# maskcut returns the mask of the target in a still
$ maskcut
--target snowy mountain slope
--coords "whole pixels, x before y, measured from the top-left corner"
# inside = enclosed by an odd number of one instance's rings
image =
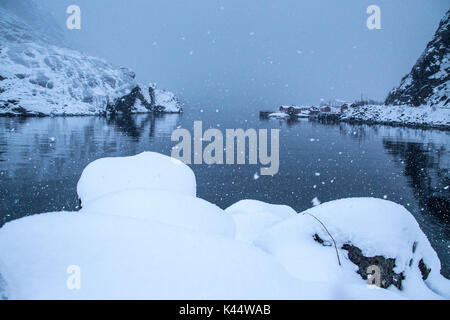
[[[412,69],[410,73],[403,78],[399,87],[392,90],[384,103],[388,105],[405,105],[405,104],[417,106],[424,105],[439,105],[447,106],[450,102],[450,78],[449,74],[450,68],[450,54],[449,50],[450,40],[450,9],[441,21],[432,41],[429,42],[425,50]]]
[[[103,114],[107,112],[121,112],[132,113],[157,111],[162,112],[179,112],[181,108],[174,94],[157,89],[153,86],[142,86],[135,81],[135,72],[123,67],[117,68],[102,59],[85,55],[77,51],[54,45],[56,36],[40,33],[33,23],[15,14],[13,10],[0,6],[0,14],[2,18],[0,22],[0,115],[86,115]],[[46,25],[41,20],[38,25]]]

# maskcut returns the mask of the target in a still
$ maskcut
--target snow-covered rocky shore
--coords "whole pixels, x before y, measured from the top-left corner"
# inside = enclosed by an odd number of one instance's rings
[[[338,117],[341,121],[408,126],[426,128],[436,128],[450,130],[450,42],[450,9],[442,19],[433,37],[409,73],[402,78],[398,87],[391,90],[386,99],[384,105],[368,105],[354,108],[350,107]]]
[[[29,9],[36,16],[34,20],[25,19],[9,8],[0,6],[0,115],[42,116],[51,115],[97,115],[116,112],[125,113],[134,113],[157,112],[177,113],[181,111],[181,106],[174,94],[170,92],[158,89],[153,85],[142,85],[136,81],[134,72],[124,67],[117,68],[102,59],[90,56],[64,46],[64,42],[53,35],[40,29],[44,25],[49,25],[48,21],[42,22],[39,11],[29,3]]]
[[[77,189],[83,208],[78,212],[55,212],[26,217],[6,224],[0,230],[0,294],[9,299],[438,299],[450,297],[450,282],[440,275],[440,261],[415,219],[404,207],[388,201],[368,198],[337,200],[317,206],[299,214],[289,207],[250,200],[241,201],[224,210],[196,196],[196,178],[191,169],[179,161],[163,155],[149,152],[132,157],[100,159],[87,166],[79,181]],[[367,270],[372,264],[381,267],[381,289],[366,285]],[[78,270],[78,286],[74,289],[70,284],[73,270]]]
[[[403,77],[399,85],[389,93],[384,105],[370,105],[357,108],[350,108],[341,116],[341,120],[348,121],[420,127],[430,127],[450,130],[450,124],[450,44],[450,9],[442,19],[433,37],[409,73]]]
[[[394,125],[398,125],[416,127],[427,128],[450,129],[450,107],[432,106],[420,106],[416,107],[408,105],[395,106],[377,105],[368,105],[355,108],[349,108],[340,115],[340,120],[349,122]]]

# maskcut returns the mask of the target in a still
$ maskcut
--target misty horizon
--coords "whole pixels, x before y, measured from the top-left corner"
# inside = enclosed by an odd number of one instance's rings
[[[315,3],[299,1],[244,3],[236,1],[197,1],[191,4],[180,1],[107,1],[103,0],[91,1],[81,0],[76,3],[81,8],[82,30],[68,30],[65,26],[68,15],[65,9],[74,2],[70,0],[57,1],[46,0],[39,3],[53,15],[72,47],[102,58],[118,66],[126,66],[135,71],[139,81],[146,83],[155,82],[161,87],[173,91],[187,104],[231,107],[244,104],[253,109],[295,104],[314,104],[335,99],[353,101],[362,97],[384,101],[389,91],[400,83],[401,78],[408,73],[432,37],[442,17],[448,8],[446,1],[375,1],[382,10],[382,30],[370,30],[366,27],[367,9],[374,1],[350,1],[339,4],[326,0]]]

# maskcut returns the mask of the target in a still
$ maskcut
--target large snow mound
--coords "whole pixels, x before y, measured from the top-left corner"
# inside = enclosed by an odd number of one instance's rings
[[[293,280],[283,268],[267,255],[257,249],[224,238],[206,237],[162,224],[127,218],[89,214],[52,213],[25,218],[8,224],[0,231],[0,249],[4,275],[10,289],[8,299],[219,299],[290,299],[325,296],[332,299],[331,290]],[[69,290],[66,283],[69,276],[65,271],[72,265],[79,267],[81,272],[81,290]]]
[[[150,99],[149,86],[142,86],[136,82],[134,72],[124,67],[115,67],[102,59],[90,56],[74,50],[58,46],[45,37],[40,37],[26,21],[11,11],[0,6],[0,14],[2,18],[0,22],[0,114],[21,115],[91,115],[103,114],[108,111],[108,106],[115,106],[119,100],[131,93],[133,89],[138,88],[148,99],[134,99],[126,106],[131,113],[151,112],[158,102],[159,111],[166,112],[179,112],[181,108],[173,93],[158,89],[154,93],[154,100]]]
[[[449,281],[440,275],[441,266],[437,255],[412,215],[403,207],[390,201],[368,198],[355,198],[333,201],[314,207],[295,217],[286,220],[276,225],[255,241],[255,245],[273,255],[297,278],[320,281],[346,283],[357,283],[361,281],[361,277],[357,273],[358,267],[350,261],[347,250],[343,249],[344,245],[352,245],[360,249],[365,257],[374,257],[379,256],[395,259],[394,273],[401,274],[405,278],[402,284],[402,293],[410,298],[435,298],[439,295],[450,296],[450,290]],[[423,281],[419,266],[421,260],[431,271],[427,280]],[[341,262],[343,267],[339,266],[338,259],[334,246],[333,239],[335,240]],[[388,290],[399,291],[392,287]],[[333,236],[332,240],[328,232]]]
[[[234,221],[236,226],[236,239],[244,242],[251,243],[261,234],[277,223],[282,221],[297,214],[291,207],[283,205],[274,205],[254,200],[242,200],[226,209],[225,211],[230,214]]]
[[[404,207],[388,201],[366,198],[334,201],[317,206],[299,215],[289,206],[274,205],[252,200],[241,201],[224,210],[196,197],[195,177],[191,169],[179,161],[163,155],[147,152],[133,157],[100,159],[87,166],[80,179],[78,189],[84,208],[78,212],[49,213],[27,217],[5,224],[0,230],[0,294],[10,299],[405,299],[437,299],[450,297],[449,282],[440,275],[440,263],[436,254],[415,220]],[[379,261],[393,261],[390,276],[397,276],[398,285],[386,285],[385,289],[374,289],[363,279],[359,262],[351,258],[351,251],[345,246],[352,246],[361,252],[361,259],[380,257]],[[78,288],[72,288],[73,270],[78,270]],[[336,241],[340,264],[332,240]]]
[[[179,160],[157,153],[149,152],[145,152],[138,155],[130,157],[105,158],[94,161],[85,168],[77,185],[77,192],[84,206],[91,201],[112,193],[133,189],[147,189],[150,194],[156,190],[182,194],[196,197],[196,179],[192,170],[186,165]]]
[[[195,197],[166,191],[166,192],[153,189],[133,189],[109,194],[84,206],[80,213],[85,214],[95,214],[114,215],[155,221],[187,229],[193,232],[234,238],[234,232],[235,226],[231,217],[218,207],[204,200]]]

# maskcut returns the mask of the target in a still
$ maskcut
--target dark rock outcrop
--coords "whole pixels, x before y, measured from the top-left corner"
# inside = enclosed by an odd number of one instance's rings
[[[149,112],[160,113],[164,113],[166,110],[165,106],[159,105],[156,104],[157,98],[156,100],[155,88],[151,86],[147,88],[142,89],[140,86],[136,86],[130,93],[122,97],[117,99],[112,103],[108,103],[106,110],[107,113],[112,114],[130,114],[138,112],[143,109],[138,107],[139,105],[144,107]],[[146,98],[142,90],[148,90],[148,95],[149,99]]]
[[[353,245],[345,244],[343,247],[344,250],[348,251],[348,256],[350,260],[359,267],[358,274],[360,274],[363,279],[367,280],[369,275],[367,271],[369,267],[374,265],[379,267],[381,272],[381,288],[387,288],[392,285],[400,289],[402,288],[402,281],[404,277],[402,273],[398,274],[394,272],[395,264],[395,259],[388,258],[382,257],[384,256],[366,257],[364,256],[359,248]]]
[[[139,102],[150,111],[152,110],[151,104],[146,100],[142,93],[141,89],[138,85],[128,94],[122,97],[115,100],[114,103],[107,105],[106,111],[113,114],[116,113],[129,114],[133,113],[136,109],[136,104]]]
[[[404,277],[402,273],[398,274],[394,272],[395,264],[395,259],[382,257],[384,256],[367,257],[363,255],[361,249],[356,246],[349,244],[343,244],[342,249],[347,251],[349,260],[359,267],[357,273],[365,280],[367,280],[369,275],[368,270],[370,266],[379,266],[381,273],[381,281],[380,286],[385,289],[392,285],[401,290]],[[316,233],[313,237],[315,241],[324,246],[332,246],[332,243],[323,239]]]
[[[449,82],[450,60],[449,48],[450,36],[450,9],[441,21],[432,41],[429,42],[425,50],[412,69],[410,73],[403,78],[398,88],[393,89],[389,94],[385,102],[386,105],[411,105],[415,106],[424,105],[436,105],[447,106],[450,102],[450,86]]]
[[[421,259],[419,263],[419,268],[422,275],[422,279],[425,280],[427,280],[429,275],[431,271],[432,270],[428,268],[426,264],[425,264],[423,259]]]

